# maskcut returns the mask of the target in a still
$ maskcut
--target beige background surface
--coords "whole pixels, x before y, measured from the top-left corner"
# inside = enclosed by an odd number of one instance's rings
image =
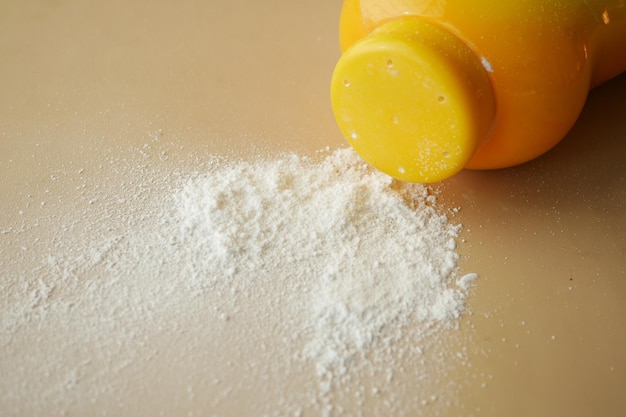
[[[23,222],[19,211],[50,193],[54,210],[71,210],[77,189],[72,181],[57,183],[49,180],[63,171],[95,166],[105,181],[117,181],[115,168],[103,166],[104,157],[124,160],[126,155],[150,142],[153,154],[169,156],[149,162],[170,167],[194,165],[190,155],[199,152],[226,153],[247,156],[290,150],[309,154],[320,148],[344,146],[329,109],[328,83],[338,53],[336,25],[340,7],[340,0],[287,2],[280,0],[140,1],[23,0],[0,3],[0,255],[6,262],[0,264],[2,287],[0,313],[15,301],[24,265],[6,261],[16,256],[33,235],[14,233]],[[626,282],[625,239],[626,76],[621,76],[593,91],[577,125],[558,147],[538,160],[516,168],[491,172],[465,172],[435,187],[444,206],[462,208],[455,220],[465,225],[460,246],[463,269],[479,272],[480,278],[468,303],[473,314],[462,319],[459,339],[467,351],[469,365],[459,368],[454,378],[462,382],[454,404],[442,412],[446,415],[515,416],[626,416]],[[131,394],[122,415],[147,415],[164,408],[169,415],[181,415],[187,405],[173,390],[178,372],[193,375],[199,369],[168,369],[157,366],[130,378],[128,384],[168,373],[172,383],[159,383]],[[28,359],[27,340],[24,349],[1,359],[0,387],[27,386],[37,375],[12,372]],[[96,414],[117,400],[105,397],[97,404],[74,404],[68,414]],[[251,413],[242,403],[256,403],[253,391],[247,398],[235,399],[220,413],[232,415]],[[196,404],[206,416],[216,412]],[[421,387],[407,388],[407,397]],[[43,224],[39,236],[47,238]]]

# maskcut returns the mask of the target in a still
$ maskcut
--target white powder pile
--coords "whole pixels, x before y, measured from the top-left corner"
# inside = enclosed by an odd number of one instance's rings
[[[427,186],[400,183],[368,168],[351,150],[338,150],[321,160],[292,155],[265,161],[235,162],[215,158],[200,172],[154,181],[159,172],[134,171],[135,180],[126,180],[119,189],[83,186],[82,199],[73,212],[47,216],[54,238],[32,238],[44,218],[27,219],[21,227],[5,227],[2,234],[29,238],[34,246],[23,248],[16,261],[0,261],[3,281],[2,318],[0,325],[0,368],[4,376],[0,386],[0,410],[6,415],[64,414],[99,407],[101,414],[118,414],[151,392],[167,392],[179,409],[159,408],[164,415],[212,411],[215,416],[232,415],[433,415],[432,403],[450,404],[442,385],[445,354],[425,352],[437,336],[456,327],[474,274],[458,275],[455,239],[461,230],[439,212]],[[407,377],[426,386],[423,392],[405,393]],[[23,268],[22,276],[7,273]]]

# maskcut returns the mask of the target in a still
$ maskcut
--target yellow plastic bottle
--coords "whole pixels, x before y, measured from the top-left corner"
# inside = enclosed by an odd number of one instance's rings
[[[367,162],[393,177],[412,182],[433,182],[447,178],[464,168],[489,169],[512,166],[533,159],[553,147],[570,129],[580,114],[590,88],[626,70],[626,0],[345,0],[340,18],[340,45],[343,53],[334,71],[331,88],[332,105],[338,125],[351,145]]]

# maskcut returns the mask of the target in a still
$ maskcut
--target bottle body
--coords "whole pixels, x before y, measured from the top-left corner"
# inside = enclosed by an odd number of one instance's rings
[[[354,47],[364,49],[359,44],[371,36],[379,37],[385,26],[399,20],[414,20],[426,25],[422,27],[415,22],[411,29],[418,38],[425,33],[442,30],[452,35],[458,45],[442,54],[449,58],[462,49],[468,49],[482,68],[483,75],[471,75],[454,60],[435,64],[439,67],[428,68],[434,75],[440,68],[452,66],[461,84],[481,84],[479,88],[465,92],[466,102],[457,100],[454,114],[464,113],[462,106],[493,107],[473,114],[490,119],[488,128],[483,127],[460,132],[474,137],[463,142],[459,146],[470,144],[469,157],[460,156],[454,168],[421,176],[417,169],[410,177],[402,175],[405,167],[382,170],[404,180],[423,182],[440,180],[462,168],[489,169],[513,166],[530,160],[546,152],[565,136],[579,116],[590,88],[626,70],[626,8],[622,1],[526,0],[503,1],[495,0],[476,0],[471,2],[460,0],[345,0],[340,23],[340,41],[344,54]],[[430,124],[414,124],[415,146],[420,147],[420,135],[428,135]],[[351,116],[341,115],[341,100],[334,100],[334,107],[340,126]],[[344,89],[333,86],[333,96],[350,94]],[[490,94],[491,104],[484,104],[485,100],[476,97]],[[442,121],[459,130],[451,117]],[[337,65],[345,79],[350,71]],[[394,105],[388,97],[379,106]],[[397,38],[406,40],[407,36],[396,30]],[[485,76],[489,82],[468,79]],[[427,55],[436,48],[429,42]],[[437,135],[446,135],[446,130],[436,130]],[[377,50],[387,50],[380,41]],[[416,57],[424,69],[423,57]],[[415,94],[422,94],[423,90],[413,89]],[[377,159],[372,151],[370,160]],[[450,150],[441,153],[449,156]]]

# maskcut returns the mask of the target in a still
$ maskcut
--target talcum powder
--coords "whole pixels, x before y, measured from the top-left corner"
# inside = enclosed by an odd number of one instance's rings
[[[3,274],[4,290],[0,336],[2,380],[0,407],[4,415],[60,415],[88,410],[92,413],[128,415],[128,407],[150,392],[167,392],[179,402],[171,412],[209,410],[216,416],[246,413],[235,406],[245,396],[258,415],[434,415],[434,402],[444,409],[451,400],[440,387],[446,354],[424,352],[437,336],[454,330],[464,312],[466,297],[476,274],[460,274],[455,241],[462,229],[448,220],[428,187],[398,182],[367,167],[352,150],[342,149],[315,157],[288,155],[255,161],[236,161],[214,157],[196,172],[171,174],[159,181],[160,172],[135,171],[117,194],[112,189],[83,186],[83,201],[73,208],[50,207],[47,220],[54,230],[52,237],[38,238],[33,211],[25,207],[22,226],[10,225],[1,230],[5,236],[29,235],[34,247],[23,247],[16,259],[0,261],[2,272],[23,261],[22,277]],[[414,392],[408,402],[401,403],[403,366],[409,362],[421,380],[436,378],[439,388]],[[246,396],[249,390],[258,390],[259,398]],[[461,358],[463,352],[450,352],[450,357]],[[180,379],[168,387],[168,377]]]

